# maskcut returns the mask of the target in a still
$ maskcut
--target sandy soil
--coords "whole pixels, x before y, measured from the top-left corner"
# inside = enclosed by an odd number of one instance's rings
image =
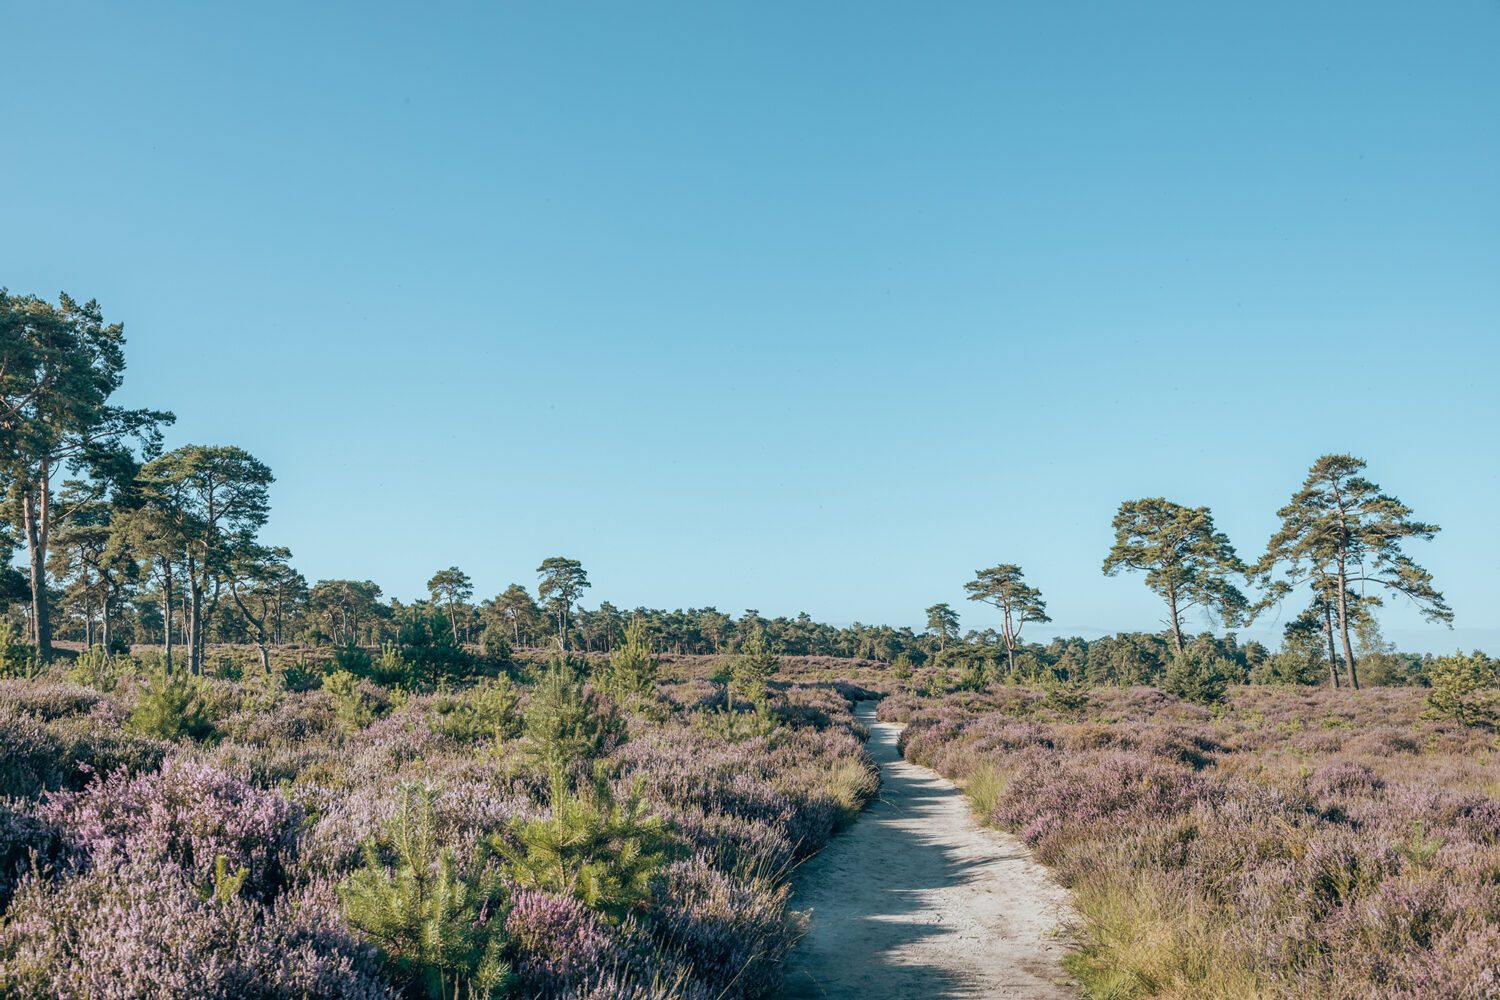
[[[1074,998],[1058,962],[1066,949],[1067,897],[1015,837],[979,826],[959,788],[933,771],[905,762],[895,750],[899,725],[874,722],[874,702],[859,705],[860,718],[871,728],[869,751],[882,768],[881,799],[797,873],[793,907],[812,911],[808,933],[788,959],[785,996],[797,998]]]

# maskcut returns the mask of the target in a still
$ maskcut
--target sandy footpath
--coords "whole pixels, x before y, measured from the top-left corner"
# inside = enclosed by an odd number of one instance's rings
[[[905,762],[895,750],[900,725],[874,722],[874,702],[860,703],[857,714],[871,729],[869,751],[881,768],[883,784],[880,800],[797,872],[793,908],[812,911],[809,931],[788,959],[785,996],[797,998],[1072,998],[1059,962],[1066,946],[1067,897],[1015,837],[979,826],[959,788],[933,771]]]

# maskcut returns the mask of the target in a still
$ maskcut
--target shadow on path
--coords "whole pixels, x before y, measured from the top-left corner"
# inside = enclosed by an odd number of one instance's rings
[[[847,830],[798,870],[792,906],[812,913],[808,933],[789,958],[784,996],[792,998],[1072,998],[1058,963],[1065,949],[1066,897],[1014,837],[978,826],[960,789],[934,772],[902,760],[895,748],[901,726],[874,722],[874,702],[860,703],[858,716],[872,729],[868,750],[881,769],[881,797]]]

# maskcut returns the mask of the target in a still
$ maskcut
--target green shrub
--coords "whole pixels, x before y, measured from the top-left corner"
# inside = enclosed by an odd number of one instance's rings
[[[485,628],[481,634],[480,641],[481,656],[488,662],[495,665],[509,665],[512,654],[512,648],[511,641],[504,628],[496,625],[492,625]]]
[[[346,670],[338,669],[324,677],[323,687],[332,697],[336,716],[347,730],[358,731],[389,712],[391,705],[390,701],[378,687]]]
[[[604,680],[610,693],[621,699],[639,698],[654,693],[659,673],[659,664],[652,651],[643,618],[632,618],[625,628],[623,641],[612,651]]]
[[[1427,698],[1428,708],[1423,714],[1428,717],[1453,719],[1466,726],[1494,723],[1495,717],[1495,691],[1497,676],[1496,663],[1479,651],[1467,656],[1458,650],[1453,656],[1437,658],[1427,667],[1427,678],[1430,688]]]
[[[480,852],[461,862],[452,850],[438,845],[433,812],[437,789],[404,782],[398,789],[398,809],[380,837],[364,844],[364,863],[340,886],[343,905],[349,922],[366,933],[379,947],[393,974],[409,991],[432,1000],[479,1000],[502,996],[511,977],[509,964],[502,958],[507,942],[504,928],[507,901],[497,866]]]
[[[623,800],[615,798],[607,779],[600,773],[580,791],[570,790],[561,775],[554,776],[550,816],[514,821],[509,831],[515,842],[501,835],[491,839],[496,850],[508,863],[510,878],[520,886],[573,897],[616,923],[651,898],[652,883],[668,861],[675,846],[661,817],[649,813],[638,782]]]
[[[728,687],[731,707],[735,694],[757,706],[761,706],[765,703],[768,679],[780,670],[780,659],[772,652],[763,636],[757,632],[744,643],[739,653],[730,662],[730,679]]]
[[[533,688],[524,717],[524,731],[527,741],[527,757],[548,775],[562,774],[577,763],[600,755],[623,735],[623,723],[613,706],[594,692],[585,690],[574,665],[564,659],[553,663]]]
[[[1173,657],[1166,670],[1163,683],[1164,690],[1181,698],[1203,704],[1216,704],[1223,700],[1230,685],[1239,680],[1239,668],[1232,662],[1220,657],[1201,656],[1183,652]]]
[[[113,656],[103,646],[94,645],[79,653],[68,669],[66,675],[68,680],[106,692],[114,691],[124,677],[133,672],[133,664],[128,657]]]
[[[238,681],[243,679],[245,675],[245,663],[239,657],[229,653],[220,653],[214,659],[212,670],[212,675],[220,679],[232,681]]]
[[[277,673],[281,688],[289,692],[305,692],[320,687],[322,682],[322,671],[304,657],[299,657]]]
[[[441,614],[415,616],[402,624],[398,633],[401,659],[410,666],[408,685],[419,683],[436,684],[442,680],[469,677],[474,671],[474,657],[457,642],[448,618]]]
[[[728,710],[714,710],[695,713],[691,718],[692,725],[720,740],[730,743],[740,743],[751,739],[774,736],[778,728],[778,722],[769,714],[762,711],[743,712]]]
[[[0,677],[19,678],[30,678],[40,673],[41,666],[35,655],[32,647],[22,640],[18,629],[9,621],[0,622]]]
[[[185,673],[168,674],[164,670],[150,674],[144,681],[144,687],[128,719],[128,728],[139,734],[172,741],[186,738],[201,741],[211,738],[214,733],[213,721],[199,680]]]
[[[503,678],[481,682],[462,694],[439,704],[440,718],[436,725],[438,731],[458,741],[469,743],[488,741],[499,743],[517,734],[519,730],[517,708],[518,698],[509,681]]]
[[[1326,661],[1320,658],[1313,652],[1293,649],[1280,652],[1266,658],[1251,668],[1249,679],[1252,684],[1309,685],[1320,683],[1328,674]]]
[[[342,646],[336,648],[333,652],[335,669],[345,671],[359,677],[372,677],[372,658],[366,650],[356,645],[351,641]]]
[[[1078,680],[1072,681],[1057,681],[1047,686],[1044,704],[1049,708],[1066,717],[1075,718],[1081,717],[1089,702],[1089,693],[1085,685]]]

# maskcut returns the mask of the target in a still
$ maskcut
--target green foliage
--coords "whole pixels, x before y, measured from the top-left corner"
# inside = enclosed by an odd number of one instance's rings
[[[40,672],[40,665],[31,646],[22,640],[18,629],[9,621],[0,622],[0,677],[12,677],[29,678]]]
[[[506,897],[497,867],[481,852],[461,863],[450,848],[440,847],[435,831],[434,803],[438,789],[404,782],[398,789],[398,809],[380,838],[364,844],[364,864],[342,883],[341,894],[347,919],[375,941],[398,979],[430,1000],[478,1000],[503,996],[510,977],[510,966],[504,961]]]
[[[92,687],[103,692],[111,692],[117,687],[122,679],[134,671],[130,658],[111,655],[103,646],[95,645],[80,652],[68,669],[66,675],[70,681]],[[4,638],[0,635],[0,647],[4,646]]]
[[[213,722],[199,679],[185,673],[170,674],[157,670],[144,679],[144,688],[126,723],[130,729],[140,734],[173,741],[185,738],[201,741],[211,738],[215,732]]]
[[[780,670],[780,660],[770,648],[763,634],[757,631],[743,643],[739,652],[729,663],[729,691],[731,700],[736,695],[761,709],[765,705],[768,679]]]
[[[226,856],[221,853],[215,856],[215,860],[211,884],[200,889],[200,894],[204,900],[212,899],[221,903],[227,903],[240,895],[249,875],[249,869],[243,866],[231,871]]]
[[[333,654],[335,669],[347,672],[358,677],[373,677],[372,670],[373,663],[370,654],[363,648],[355,644],[351,641],[335,648]]]
[[[975,692],[984,690],[988,685],[991,675],[988,662],[984,660],[971,660],[965,662],[959,673],[956,685],[957,689],[966,691]]]
[[[1267,657],[1250,669],[1249,681],[1254,684],[1311,685],[1320,683],[1327,675],[1327,661],[1314,650],[1289,648]]]
[[[336,716],[347,730],[356,731],[366,726],[389,711],[391,703],[378,688],[347,670],[339,669],[331,672],[324,679],[322,688],[332,696]]]
[[[554,775],[551,810],[549,816],[516,821],[510,827],[510,838],[501,835],[492,839],[496,850],[506,861],[510,877],[521,886],[574,897],[616,923],[650,899],[652,882],[668,861],[674,844],[661,817],[652,814],[644,801],[639,783],[622,799],[617,798],[601,772],[579,790],[569,790],[562,775]]]
[[[381,645],[380,654],[368,667],[368,676],[377,683],[388,686],[410,686],[414,678],[413,665],[404,658],[400,650],[394,643],[386,642]]]
[[[437,730],[458,741],[472,743],[491,741],[498,743],[516,735],[519,730],[517,709],[518,698],[509,681],[503,678],[481,682],[461,695],[453,697],[439,704],[440,718],[436,725]]]
[[[318,688],[322,682],[322,671],[304,657],[299,657],[277,673],[280,686],[288,692],[303,692]]]
[[[779,729],[776,719],[764,711],[742,712],[727,710],[714,710],[694,713],[691,718],[693,726],[727,743],[738,743],[757,738],[771,737]]]
[[[511,641],[504,626],[500,624],[492,624],[483,630],[480,637],[480,647],[482,658],[490,664],[501,665],[509,664],[513,653]]]
[[[227,653],[221,653],[215,657],[212,669],[212,675],[223,680],[238,681],[243,679],[245,672],[244,662],[237,656]]]
[[[1046,706],[1062,715],[1073,718],[1081,717],[1088,704],[1089,694],[1085,685],[1078,679],[1064,681],[1057,681],[1048,685],[1044,702]]]
[[[527,757],[550,776],[568,771],[574,764],[597,756],[623,734],[623,721],[612,705],[592,691],[587,691],[578,676],[576,667],[568,660],[559,660],[550,665],[534,687],[524,717],[524,732],[527,742]]]
[[[1437,658],[1428,665],[1427,678],[1429,685],[1427,718],[1453,719],[1466,726],[1494,723],[1496,717],[1494,689],[1498,683],[1496,663],[1478,651],[1466,656],[1458,650],[1453,656]]]
[[[1209,507],[1190,508],[1160,497],[1123,502],[1113,520],[1115,541],[1103,564],[1103,573],[1112,576],[1122,570],[1144,572],[1147,586],[1168,603],[1168,623],[1177,651],[1182,651],[1181,618],[1188,609],[1199,607],[1215,612],[1230,626],[1252,615],[1248,600],[1230,579],[1247,573],[1227,536],[1216,529]]]
[[[622,699],[640,698],[654,693],[659,671],[659,664],[652,651],[649,639],[646,634],[644,618],[635,617],[625,627],[623,641],[612,651],[604,685],[616,697]]]
[[[1168,664],[1163,683],[1164,690],[1179,697],[1203,704],[1217,704],[1223,700],[1230,685],[1241,679],[1238,665],[1222,657],[1201,655],[1193,650],[1174,656]]]
[[[406,677],[400,681],[392,681],[406,687],[413,687],[421,683],[436,684],[444,680],[468,677],[474,672],[474,657],[457,642],[449,617],[441,614],[414,615],[402,623],[398,633],[399,661],[406,666]]]

